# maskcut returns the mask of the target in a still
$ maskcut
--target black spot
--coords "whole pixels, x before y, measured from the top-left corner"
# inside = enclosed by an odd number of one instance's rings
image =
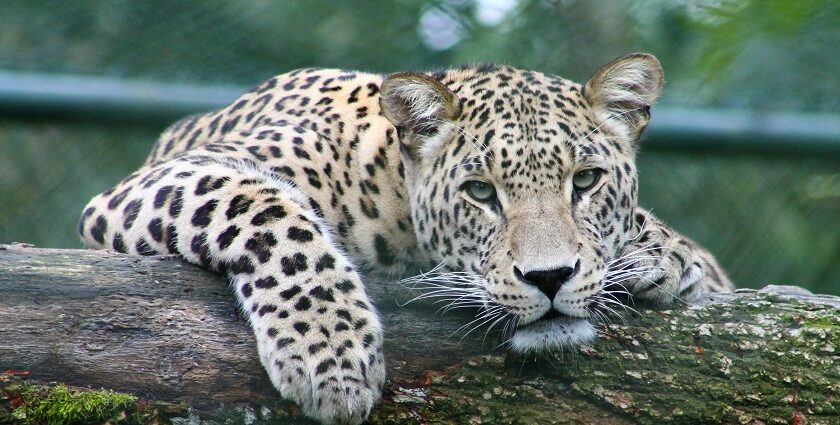
[[[123,210],[124,219],[123,226],[125,230],[129,230],[137,218],[139,214],[140,210],[142,206],[142,201],[139,199],[134,199],[127,204]]]
[[[374,342],[374,336],[371,334],[366,334],[363,338],[363,346],[366,348]]]
[[[177,247],[178,243],[178,234],[174,225],[171,224],[166,227],[166,242],[168,251],[173,254],[178,253]]]
[[[113,249],[121,253],[127,253],[128,251],[123,239],[123,235],[120,233],[116,233],[114,236],[112,244]]]
[[[268,313],[272,313],[276,311],[277,309],[276,305],[271,304],[267,304],[260,307],[258,314],[261,317]]]
[[[211,216],[215,209],[218,204],[218,200],[212,199],[214,200],[210,200],[203,205],[196,209],[192,217],[192,224],[198,227],[206,227],[210,224]]]
[[[217,115],[211,122],[208,127],[210,131],[209,130],[208,136],[212,136],[216,131],[218,127],[219,122],[221,118],[221,115]]]
[[[297,146],[294,146],[293,149],[294,154],[299,158],[308,160],[311,159],[309,154],[304,150]]]
[[[251,221],[251,224],[258,226],[262,226],[270,220],[280,219],[284,218],[287,214],[282,206],[278,205],[272,205],[255,215]]]
[[[349,322],[352,322],[352,318],[349,312],[345,309],[340,309],[336,311],[336,315],[341,318]]]
[[[328,346],[328,344],[324,341],[318,343],[310,345],[308,348],[308,352],[312,355],[316,354]]]
[[[319,332],[321,332],[326,338],[330,338],[331,336],[330,332],[323,326],[319,326]],[[320,309],[319,310],[320,312]]]
[[[286,290],[280,292],[281,297],[287,300],[302,292],[301,286],[295,285],[290,288]]]
[[[241,291],[242,295],[246,298],[250,297],[252,294],[252,288],[250,284],[246,283],[241,286]]]
[[[268,161],[268,157],[260,152],[260,147],[258,146],[249,146],[248,148],[247,146],[247,151],[258,160],[262,162]]]
[[[240,234],[240,230],[236,225],[231,225],[223,232],[218,236],[217,241],[220,249],[223,250],[230,246],[235,238]]]
[[[240,119],[240,116],[235,116],[235,117],[228,120],[224,123],[222,127],[220,132],[223,134],[230,132],[238,123]]]
[[[320,273],[325,270],[330,269],[335,269],[335,258],[329,254],[325,254],[319,258],[316,263],[314,267],[316,273]]]
[[[168,185],[160,188],[157,192],[154,199],[153,204],[154,208],[157,209],[161,208],[165,203],[169,197],[173,189],[174,186]]]
[[[226,218],[231,219],[241,214],[246,213],[254,201],[250,199],[245,196],[240,194],[236,196],[232,199],[226,212]]]
[[[296,341],[292,338],[286,337],[283,338],[279,338],[277,341],[277,349],[282,349]]]
[[[288,276],[292,276],[299,272],[305,271],[308,269],[307,260],[306,256],[300,253],[296,253],[290,257],[283,257],[281,260],[281,267],[284,274]]]
[[[354,323],[354,328],[355,330],[359,330],[365,327],[368,323],[369,322],[365,319],[364,318],[360,319]]]
[[[328,358],[317,365],[316,370],[316,375],[318,375],[322,374],[326,372],[331,368],[336,366],[336,361],[332,358]]]
[[[196,189],[194,193],[197,195],[202,195],[208,193],[210,190],[210,181],[212,180],[212,176],[206,175],[199,180]]]
[[[347,103],[354,103],[358,101],[358,94],[361,89],[361,86],[357,86],[353,91],[351,91],[350,95],[347,101]]]
[[[108,226],[107,221],[103,215],[99,215],[90,230],[91,237],[100,244],[104,244],[104,236],[107,231]]]
[[[357,300],[353,303],[358,307],[367,310],[369,310],[369,306],[363,301],[359,300]]]
[[[379,218],[379,211],[375,204],[371,203],[369,205],[364,198],[359,198],[360,207],[366,216],[371,219],[375,219]]]
[[[295,226],[291,226],[288,230],[287,234],[287,238],[291,240],[303,243],[304,242],[308,242],[313,240],[313,234],[308,230],[302,229]]]
[[[131,189],[130,187],[116,195],[109,201],[108,205],[108,209],[113,210],[117,208],[124,200],[130,191]]]
[[[293,328],[299,333],[303,336],[305,336],[308,331],[310,330],[310,326],[306,323],[302,322],[296,322],[293,324]]]
[[[330,302],[334,302],[335,300],[332,289],[327,290],[323,288],[324,287],[320,286],[316,286],[309,291],[309,295],[310,295],[317,299],[324,301]]]
[[[377,260],[380,264],[387,265],[391,265],[395,263],[395,258],[392,253],[392,251],[382,235],[377,234],[374,239],[374,243],[377,254]]]
[[[272,171],[277,174],[283,174],[289,177],[295,177],[295,172],[290,167],[286,166],[276,166],[271,168]]]
[[[191,251],[198,256],[200,261],[202,265],[207,266],[211,264],[210,250],[207,242],[205,233],[201,233],[195,236],[194,236],[191,242]]]
[[[304,167],[304,171],[307,175],[307,178],[310,185],[317,189],[319,189],[323,186],[319,178],[318,172],[308,167]]]
[[[172,218],[176,218],[180,215],[183,205],[183,187],[178,187],[175,191],[174,196],[169,206],[169,214]]]
[[[344,293],[350,292],[351,290],[355,289],[356,286],[348,279],[340,282],[335,285],[336,289],[337,289]]]
[[[136,251],[140,255],[147,256],[151,256],[156,254],[156,252],[148,243],[145,239],[141,238],[135,244]]]
[[[309,198],[309,204],[315,214],[319,217],[323,218],[325,216],[324,215],[319,204],[316,202],[314,198]],[[317,228],[316,226],[316,230],[317,232]]]
[[[271,257],[270,248],[276,246],[277,242],[272,232],[256,232],[252,238],[247,240],[244,247],[250,251],[254,252],[260,262],[265,264]]]
[[[268,336],[273,338],[274,337],[278,334],[278,332],[276,328],[268,328],[267,330],[267,334]]]
[[[203,195],[206,193],[218,190],[223,186],[229,181],[230,181],[230,177],[220,177],[214,180],[212,176],[204,176],[198,182],[198,184],[195,189],[195,195]]]
[[[237,260],[229,264],[229,268],[231,272],[235,274],[246,273],[254,273],[255,268],[252,262],[248,256],[243,255]]]
[[[254,282],[254,286],[261,289],[269,289],[278,286],[277,280],[273,276],[269,276],[264,278],[258,279]]]
[[[311,302],[309,298],[305,296],[301,296],[297,302],[294,306],[296,310],[300,311],[304,311],[308,310],[311,306]]]
[[[96,210],[95,207],[89,207],[84,210],[84,211],[81,217],[78,225],[78,229],[77,229],[79,234],[83,234],[84,232],[84,226],[87,219],[94,214],[95,210]]]
[[[162,220],[159,216],[150,221],[147,227],[148,230],[153,239],[157,242],[163,242],[163,231]]]

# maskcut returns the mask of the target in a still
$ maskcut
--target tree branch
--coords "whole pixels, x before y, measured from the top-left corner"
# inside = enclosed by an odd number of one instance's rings
[[[478,330],[463,340],[455,331],[472,317],[464,314],[435,315],[435,305],[398,305],[409,297],[408,289],[395,284],[369,284],[369,292],[383,314],[390,381],[383,401],[371,418],[371,423],[403,423],[407,421],[509,423],[791,423],[806,419],[813,423],[836,423],[840,409],[840,297],[816,296],[789,286],[711,296],[691,307],[660,311],[642,310],[642,315],[602,327],[602,338],[591,346],[564,356],[516,358],[496,349],[498,335]],[[300,409],[279,399],[258,361],[253,334],[237,313],[232,296],[222,278],[170,257],[139,257],[96,251],[40,249],[18,245],[0,245],[0,369],[17,371],[0,377],[0,420],[21,404],[19,380],[7,375],[28,375],[30,384],[57,382],[80,387],[101,387],[137,395],[144,402],[128,409],[146,416],[128,416],[126,421],[195,416],[204,419],[253,418],[257,423],[281,419],[300,420]]]

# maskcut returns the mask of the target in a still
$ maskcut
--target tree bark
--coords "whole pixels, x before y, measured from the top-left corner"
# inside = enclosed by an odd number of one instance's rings
[[[667,310],[642,310],[601,328],[598,342],[565,355],[516,357],[497,348],[499,335],[479,329],[463,338],[458,328],[471,320],[471,314],[435,314],[435,305],[415,303],[401,306],[411,292],[398,284],[377,283],[367,288],[385,320],[389,378],[383,401],[370,418],[370,423],[604,423],[608,424],[719,423],[840,424],[840,297],[813,295],[796,287],[774,287],[708,296],[695,305]],[[76,387],[103,388],[133,394],[141,400],[120,418],[126,422],[196,420],[223,422],[237,418],[255,423],[302,422],[298,407],[280,400],[259,363],[254,338],[246,322],[238,316],[233,296],[222,278],[170,257],[139,257],[99,251],[41,249],[20,245],[0,245],[0,397],[0,424],[29,401],[20,399],[20,386],[57,382]]]

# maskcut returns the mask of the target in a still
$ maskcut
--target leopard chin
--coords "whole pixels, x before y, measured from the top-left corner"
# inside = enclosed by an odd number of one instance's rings
[[[539,320],[518,329],[511,338],[509,343],[511,350],[521,353],[544,352],[573,348],[587,343],[596,338],[596,328],[588,318],[558,317],[556,318]]]

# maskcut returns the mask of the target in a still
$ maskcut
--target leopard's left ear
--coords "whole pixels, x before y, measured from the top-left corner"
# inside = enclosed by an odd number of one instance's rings
[[[428,75],[416,73],[405,72],[388,75],[383,81],[381,88],[380,106],[385,116],[399,129],[409,133],[402,141],[415,153],[421,149],[429,149],[428,143],[439,133],[440,127],[454,119],[460,114],[460,103],[456,95],[446,86]]]
[[[644,53],[635,53],[618,58],[601,68],[585,85],[584,95],[594,112],[599,124],[604,123],[627,135],[629,139],[636,140],[642,133],[650,118],[649,110],[660,94],[663,80],[663,72],[659,61],[652,55]]]

